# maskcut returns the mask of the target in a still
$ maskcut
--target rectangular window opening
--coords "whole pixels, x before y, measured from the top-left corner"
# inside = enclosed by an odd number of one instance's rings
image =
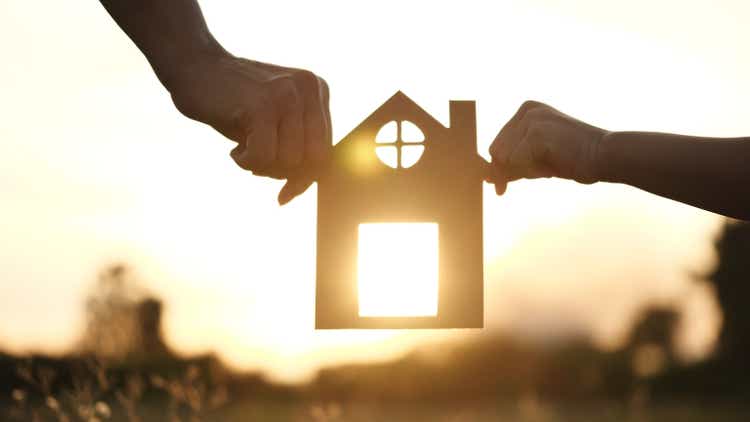
[[[359,225],[358,242],[358,285],[359,317],[385,317],[436,316],[438,308],[438,260],[439,252],[437,223],[364,223]]]

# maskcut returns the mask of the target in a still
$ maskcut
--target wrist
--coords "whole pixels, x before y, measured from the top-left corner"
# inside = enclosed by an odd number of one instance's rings
[[[172,93],[182,85],[186,75],[194,73],[196,69],[203,68],[212,63],[217,63],[226,58],[232,57],[210,34],[206,34],[201,41],[177,46],[166,43],[159,51],[147,56],[158,78],[167,90]]]
[[[604,180],[604,173],[607,169],[603,155],[603,144],[608,133],[606,130],[587,125],[587,129],[585,133],[581,135],[583,139],[582,149],[579,153],[579,160],[576,165],[572,179],[580,183],[587,184],[592,184]]]
[[[604,131],[596,143],[593,155],[593,163],[594,173],[597,181],[610,182],[616,182],[616,179],[613,164],[612,156],[613,145],[616,141],[616,136],[617,132]]]

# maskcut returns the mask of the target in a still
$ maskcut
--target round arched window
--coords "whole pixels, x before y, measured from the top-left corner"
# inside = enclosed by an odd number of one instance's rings
[[[390,121],[383,126],[378,132],[376,136],[376,154],[383,163],[393,168],[408,168],[414,165],[420,158],[424,151],[424,134],[415,124],[409,121]]]

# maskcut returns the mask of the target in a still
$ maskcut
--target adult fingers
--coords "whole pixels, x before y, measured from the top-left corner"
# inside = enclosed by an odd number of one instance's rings
[[[242,143],[230,153],[235,162],[242,168],[250,171],[257,175],[278,178],[283,176],[274,166],[277,157],[278,141],[278,136],[277,121],[274,114],[270,112],[257,113],[253,118],[250,124],[250,129],[245,138],[244,145]]]
[[[521,141],[520,125],[532,103],[525,102],[507,122],[500,130],[490,146],[489,151],[492,162],[491,182],[495,184],[495,190],[497,195],[501,195],[506,191],[509,178],[507,171],[508,160],[516,146]]]
[[[303,116],[303,111],[301,105],[290,105],[282,115],[278,131],[278,146],[277,163],[280,168],[286,172],[290,172],[298,167],[302,165],[304,154],[305,142]]]
[[[508,181],[512,181],[524,178],[530,179],[544,177],[550,177],[554,174],[550,164],[551,160],[550,155],[551,151],[550,147],[551,125],[542,123],[534,123],[529,127],[520,143],[509,158],[505,170],[505,176]]]
[[[297,196],[305,192],[312,184],[318,176],[321,168],[329,158],[332,146],[330,117],[328,104],[329,96],[328,87],[324,80],[307,71],[301,71],[297,74],[298,84],[303,93],[305,107],[304,118],[305,140],[305,155],[302,167],[291,175],[279,193],[278,200],[279,204],[284,205]]]
[[[318,83],[321,101],[321,105],[323,113],[324,135],[322,142],[320,146],[322,149],[322,163],[325,164],[330,158],[332,151],[333,144],[332,135],[332,123],[329,104],[330,98],[330,94],[328,85],[324,79],[318,77]]]
[[[493,164],[504,165],[512,154],[516,146],[520,143],[525,131],[525,122],[528,113],[534,109],[544,105],[534,101],[525,101],[519,108],[515,114],[501,129],[491,145],[489,152],[492,158]]]
[[[326,160],[331,148],[331,142],[328,136],[329,131],[330,119],[328,112],[328,90],[325,81],[308,71],[300,71],[296,76],[298,80],[298,85],[302,91],[304,100],[305,154],[305,164],[314,174],[317,168]]]

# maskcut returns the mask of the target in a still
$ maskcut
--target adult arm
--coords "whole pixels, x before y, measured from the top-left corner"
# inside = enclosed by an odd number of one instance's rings
[[[305,191],[313,182],[316,171],[329,157],[331,145],[331,129],[328,105],[328,89],[324,80],[309,71],[272,65],[233,56],[222,47],[210,33],[196,0],[101,0],[102,4],[117,23],[143,53],[180,112],[190,118],[207,124],[238,144],[230,155],[239,166],[258,175],[288,180],[279,194],[279,202],[283,204]]]
[[[522,178],[559,177],[586,183],[601,181],[627,184],[655,194],[734,218],[750,220],[750,138],[707,138],[648,132],[611,132],[586,124],[542,103],[528,101],[501,130],[490,148],[493,164],[492,180],[498,194],[504,193],[508,182]]]

